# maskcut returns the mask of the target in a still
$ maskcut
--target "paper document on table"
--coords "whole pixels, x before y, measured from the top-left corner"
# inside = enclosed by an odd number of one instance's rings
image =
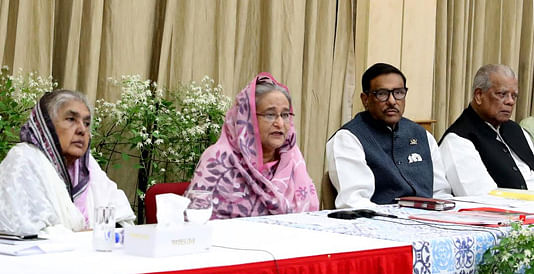
[[[489,195],[518,200],[533,201],[534,201],[534,191],[530,190],[516,189],[502,188],[498,188],[489,192]]]
[[[473,203],[488,205],[507,208],[513,208],[520,211],[524,211],[528,212],[531,211],[534,206],[534,202],[530,201],[510,199],[489,195],[483,195],[479,196],[469,196],[457,197],[449,198],[452,200]]]
[[[500,225],[505,222],[503,220],[495,218],[482,216],[466,216],[462,214],[457,214],[460,212],[451,212],[443,211],[441,212],[430,213],[424,214],[418,214],[412,215],[408,218],[412,219],[428,221],[438,222],[459,224],[474,225]]]
[[[74,247],[71,243],[63,242],[58,242],[50,240],[36,240],[28,241],[6,240],[0,240],[0,254],[4,254],[16,256],[20,256],[29,255],[50,253],[57,252],[70,251],[74,249]]]
[[[438,212],[422,214],[415,214],[410,216],[409,219],[414,219],[439,222],[450,223],[476,225],[488,225],[499,226],[508,225],[512,222],[521,222],[524,224],[530,224],[534,222],[534,217],[531,213],[505,210],[497,208],[482,207],[480,208],[472,208],[460,210],[459,212]]]

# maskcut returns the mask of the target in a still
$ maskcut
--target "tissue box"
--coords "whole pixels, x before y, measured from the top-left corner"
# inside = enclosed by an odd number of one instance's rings
[[[181,226],[169,227],[159,227],[155,224],[139,225],[126,227],[124,233],[124,249],[126,253],[135,255],[155,257],[179,255],[208,251],[212,243],[212,229],[210,225],[206,224],[200,225],[187,223]]]

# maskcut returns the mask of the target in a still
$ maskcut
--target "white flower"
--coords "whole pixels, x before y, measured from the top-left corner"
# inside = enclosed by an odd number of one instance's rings
[[[107,138],[103,143],[121,143],[126,148],[132,145],[140,150],[153,143],[155,148],[152,155],[158,161],[165,161],[170,167],[150,169],[149,178],[158,178],[163,173],[178,168],[187,170],[194,169],[201,153],[194,151],[201,151],[210,146],[208,134],[219,134],[226,110],[232,100],[224,95],[222,87],[209,77],[203,77],[200,83],[193,82],[181,84],[175,89],[169,89],[159,86],[156,82],[144,79],[139,75],[123,75],[113,80],[109,80],[121,90],[120,99],[112,103],[101,99],[97,100],[95,111],[95,121],[100,124],[95,139]],[[158,130],[147,129],[148,125],[157,126]],[[108,152],[104,149],[104,158]]]

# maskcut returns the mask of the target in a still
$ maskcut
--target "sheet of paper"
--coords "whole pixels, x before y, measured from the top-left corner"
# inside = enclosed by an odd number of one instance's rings
[[[5,242],[0,243],[0,254],[4,254],[18,256],[30,255],[57,252],[70,251],[74,249],[73,244],[65,242],[59,242],[47,240],[41,241],[18,241],[15,243],[12,241],[8,243],[4,241]]]
[[[490,195],[484,195],[480,196],[474,196],[454,197],[450,199],[452,200],[478,204],[491,205],[495,207],[506,208],[515,210],[520,211],[532,213],[534,210],[534,202],[530,201],[510,199],[503,198]]]

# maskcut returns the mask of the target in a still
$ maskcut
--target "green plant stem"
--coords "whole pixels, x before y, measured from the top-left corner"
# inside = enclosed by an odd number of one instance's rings
[[[112,154],[110,154],[110,158],[108,158],[108,162],[107,160],[105,171],[107,172],[109,167],[109,165],[111,158]],[[128,124],[128,121],[125,126],[121,129],[120,134],[122,135]],[[115,142],[113,145],[113,146],[112,150],[114,151],[116,147],[118,142]]]

